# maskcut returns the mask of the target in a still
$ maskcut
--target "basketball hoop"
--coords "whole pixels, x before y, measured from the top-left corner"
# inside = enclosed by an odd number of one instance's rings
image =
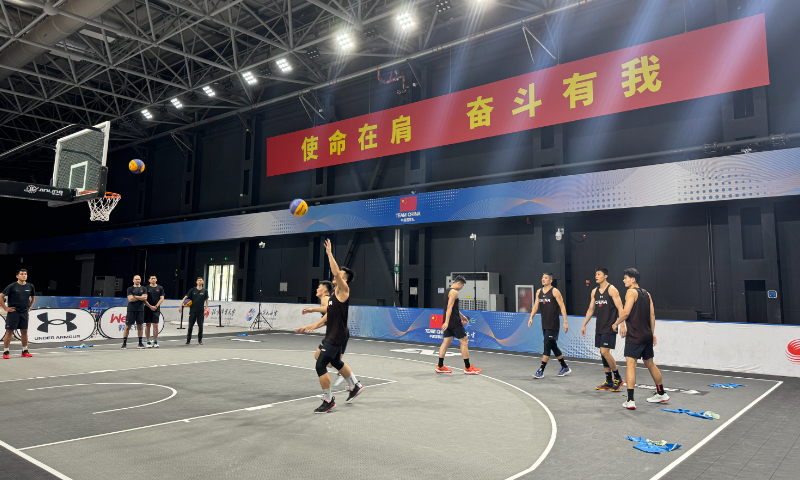
[[[121,195],[107,191],[104,196],[90,199],[87,203],[88,203],[90,210],[90,221],[108,221],[110,213],[115,207],[121,198]],[[97,193],[87,191],[83,193]]]

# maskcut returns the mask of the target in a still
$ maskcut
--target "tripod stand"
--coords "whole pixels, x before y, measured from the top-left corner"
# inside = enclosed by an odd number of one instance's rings
[[[253,320],[251,324],[250,329],[262,329],[262,323],[267,325],[269,329],[272,329],[273,327],[267,317],[262,311],[263,280],[263,260],[264,258],[262,253],[261,258],[261,268],[259,272],[260,277],[258,312],[256,316]],[[262,241],[259,245],[259,249],[263,249],[265,245]]]

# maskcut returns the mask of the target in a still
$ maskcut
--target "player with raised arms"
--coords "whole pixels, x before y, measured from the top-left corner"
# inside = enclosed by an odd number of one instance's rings
[[[348,339],[347,325],[349,306],[349,283],[355,278],[355,273],[347,267],[339,267],[332,253],[332,246],[330,240],[326,239],[324,244],[329,261],[335,287],[332,295],[329,296],[327,310],[321,321],[297,330],[298,333],[312,331],[322,325],[324,320],[326,331],[325,337],[315,353],[316,363],[315,367],[323,394],[323,402],[313,413],[329,413],[336,406],[335,399],[331,392],[331,380],[327,370],[329,364],[338,370],[348,384],[349,395],[346,402],[351,403],[364,389],[348,365],[341,360],[342,352],[346,346]]]

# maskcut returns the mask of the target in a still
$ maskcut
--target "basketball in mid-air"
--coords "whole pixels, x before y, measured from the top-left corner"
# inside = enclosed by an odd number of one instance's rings
[[[298,217],[302,217],[307,213],[308,209],[308,205],[304,200],[300,199],[296,199],[290,203],[290,211],[294,216]]]
[[[129,167],[130,172],[135,174],[139,174],[143,173],[145,169],[145,165],[143,161],[138,159],[134,159],[129,162]]]

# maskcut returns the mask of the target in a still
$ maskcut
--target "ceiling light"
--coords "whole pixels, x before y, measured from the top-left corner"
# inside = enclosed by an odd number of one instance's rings
[[[145,109],[141,112],[145,118],[149,120],[153,118],[152,114],[146,109]]]
[[[316,46],[313,46],[307,50],[306,53],[310,59],[318,58],[320,56],[320,52]]]
[[[353,44],[348,33],[343,33],[337,36],[337,40],[341,48],[345,49],[349,48],[353,46]]]
[[[222,85],[224,89],[224,90],[228,91],[233,89],[233,84],[230,79],[231,78],[227,78],[223,81]]]
[[[250,71],[248,71],[243,73],[243,77],[246,82],[251,85],[257,83],[257,80]]]
[[[216,96],[215,95],[215,93],[213,89],[209,86],[204,86],[203,89],[204,93],[205,93],[210,97]]]
[[[281,70],[281,71],[285,73],[292,70],[292,68],[288,61],[284,58],[282,58],[276,61],[277,65]]]
[[[183,105],[182,104],[178,98],[175,98],[171,99],[171,104],[172,102],[173,106],[179,109],[182,108]]]
[[[372,26],[369,26],[364,29],[363,34],[365,38],[365,39],[370,40],[379,36],[379,33],[376,28]]]
[[[414,26],[415,24],[409,12],[405,12],[397,16],[397,19],[401,28],[405,30]]]
[[[272,76],[272,74],[271,69],[267,66],[266,65],[259,69],[259,74],[266,77]]]
[[[452,5],[451,5],[449,0],[436,0],[435,3],[435,7],[439,13],[441,13],[452,8]]]

